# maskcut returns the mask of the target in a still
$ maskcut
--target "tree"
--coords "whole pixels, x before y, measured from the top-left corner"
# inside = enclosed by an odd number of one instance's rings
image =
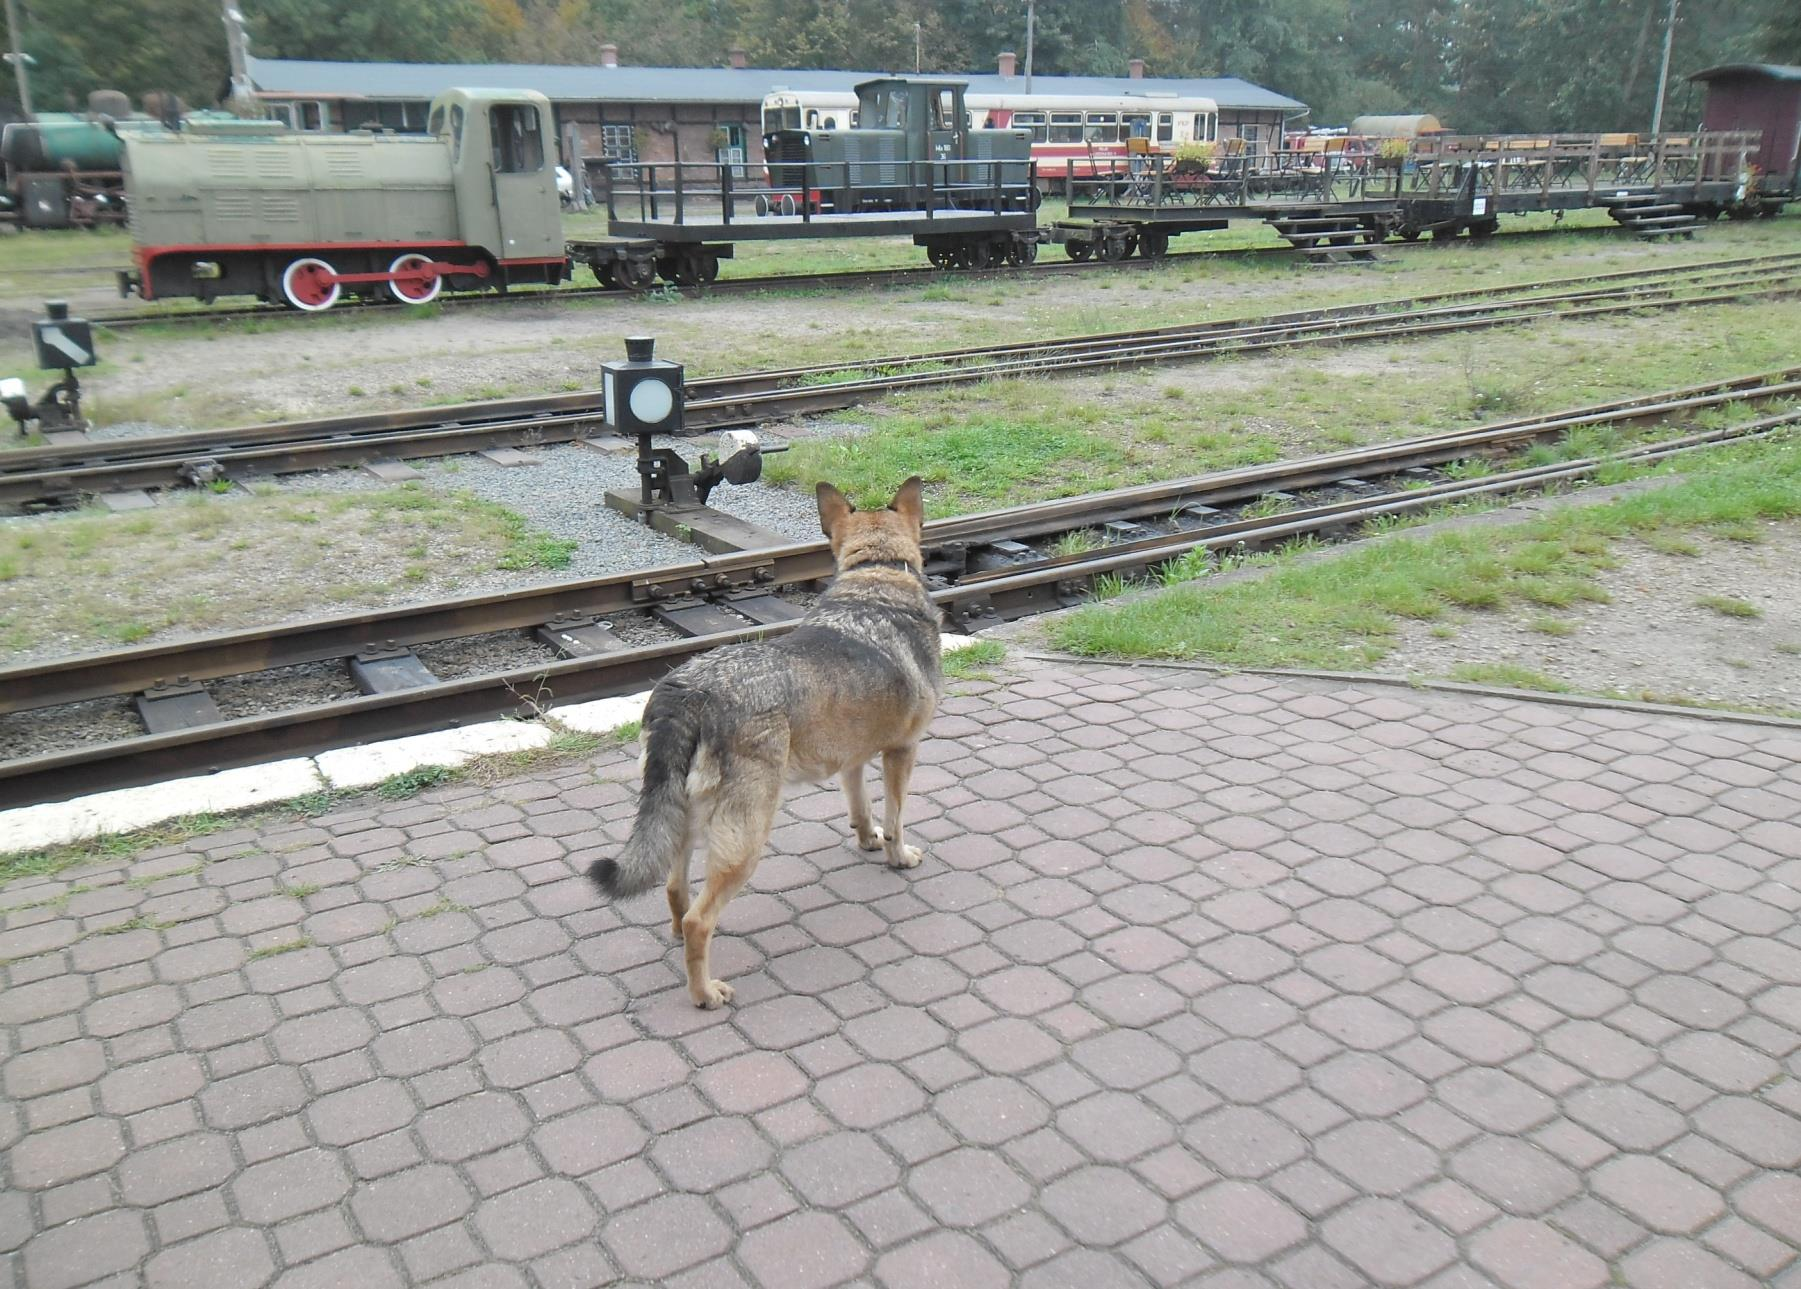
[[[41,2],[21,6],[22,48],[38,62],[31,72],[35,105],[39,111],[85,110],[87,94],[98,89],[119,89],[139,100],[147,91],[171,91],[194,106],[214,103],[226,78],[227,61],[224,30],[217,0],[161,0],[150,6],[131,0],[84,0],[81,4]]]

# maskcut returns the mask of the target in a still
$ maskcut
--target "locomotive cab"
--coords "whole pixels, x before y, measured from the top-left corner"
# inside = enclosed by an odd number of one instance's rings
[[[546,143],[555,138],[549,101],[544,95],[530,91],[453,89],[439,96],[432,104],[427,129],[449,148],[461,240],[488,250],[496,261],[561,257],[563,246],[554,158]]]

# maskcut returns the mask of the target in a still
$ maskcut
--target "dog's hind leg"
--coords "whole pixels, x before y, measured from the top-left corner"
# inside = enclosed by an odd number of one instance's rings
[[[843,769],[840,776],[849,811],[850,824],[860,847],[868,852],[880,849],[883,844],[883,831],[873,823],[866,790],[864,762]]]
[[[884,804],[883,844],[887,863],[893,868],[910,868],[918,865],[923,857],[920,849],[904,844],[902,812],[917,754],[917,744],[883,752]]]
[[[751,782],[733,783],[714,804],[707,840],[706,880],[702,891],[681,920],[690,997],[697,1006],[711,1010],[732,999],[732,986],[711,977],[709,943],[724,907],[750,877],[766,844],[780,798],[781,782],[779,773],[747,775]]]
[[[678,940],[683,939],[683,919],[690,906],[689,876],[690,846],[684,844],[672,862],[666,885],[667,898],[672,917],[671,928],[672,935]]]

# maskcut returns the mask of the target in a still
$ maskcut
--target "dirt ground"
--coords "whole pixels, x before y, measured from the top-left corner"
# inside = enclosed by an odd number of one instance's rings
[[[1450,677],[1459,665],[1513,664],[1546,675],[1578,692],[1652,701],[1683,701],[1801,716],[1801,524],[1764,524],[1765,540],[1755,544],[1692,534],[1694,554],[1669,553],[1629,539],[1615,544],[1618,566],[1601,574],[1598,581],[1612,599],[1556,612],[1501,611],[1465,614],[1446,637],[1435,635],[1426,623],[1407,623],[1398,646],[1374,669],[1391,674]],[[1757,610],[1739,617],[1701,603],[1707,597],[1740,602]],[[1569,635],[1552,635],[1533,625],[1549,620],[1573,627]]]

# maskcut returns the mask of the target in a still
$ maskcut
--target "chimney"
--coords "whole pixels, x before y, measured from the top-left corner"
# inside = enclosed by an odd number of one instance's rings
[[[747,65],[747,52],[741,47],[733,47],[728,52],[729,66],[734,69],[745,69]]]
[[[1010,78],[1015,75],[1017,58],[1014,51],[1004,51],[998,55],[998,74],[1003,78]]]
[[[618,67],[618,45],[611,43],[607,43],[600,46],[601,67]]]
[[[1141,58],[1134,58],[1129,61],[1129,78],[1134,79],[1143,79],[1146,66],[1145,60]]]

